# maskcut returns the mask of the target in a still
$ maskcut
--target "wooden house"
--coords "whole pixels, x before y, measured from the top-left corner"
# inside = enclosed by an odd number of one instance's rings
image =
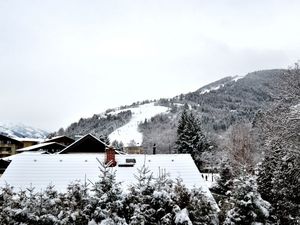
[[[88,153],[105,153],[106,149],[109,146],[94,136],[90,134],[87,134],[62,150],[60,153],[61,154]]]
[[[15,139],[2,135],[0,135],[0,158],[1,158],[16,154],[16,150],[23,147],[23,143]]]

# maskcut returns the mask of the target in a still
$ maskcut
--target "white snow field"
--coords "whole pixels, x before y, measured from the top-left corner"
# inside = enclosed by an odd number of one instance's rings
[[[141,132],[138,131],[138,124],[145,121],[145,119],[150,119],[154,116],[161,113],[166,113],[170,108],[162,106],[157,106],[153,104],[155,103],[146,103],[148,104],[139,105],[138,107],[121,110],[112,113],[114,113],[115,114],[124,111],[130,110],[132,113],[132,117],[131,119],[128,123],[121,127],[117,129],[109,135],[110,142],[117,140],[118,142],[122,141],[125,147],[129,145],[132,140],[138,145],[141,145],[143,140],[143,136]]]

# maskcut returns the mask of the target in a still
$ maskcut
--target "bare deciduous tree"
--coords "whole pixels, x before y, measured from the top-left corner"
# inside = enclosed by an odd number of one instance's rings
[[[254,138],[251,132],[251,124],[241,123],[243,124],[238,124],[234,125],[228,130],[224,144],[224,148],[226,151],[228,159],[233,167],[235,173],[239,173],[242,169],[246,170],[251,173],[257,161],[257,157],[258,153],[257,152],[255,143]]]

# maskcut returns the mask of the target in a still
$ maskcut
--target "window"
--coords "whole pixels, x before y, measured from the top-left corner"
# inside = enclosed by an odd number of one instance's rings
[[[130,159],[126,159],[126,163],[136,163],[136,159],[132,158],[128,158]]]

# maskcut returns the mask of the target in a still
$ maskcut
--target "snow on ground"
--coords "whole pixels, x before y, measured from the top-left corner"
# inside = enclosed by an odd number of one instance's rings
[[[208,188],[212,187],[216,182],[219,177],[219,174],[217,173],[201,173],[201,175],[205,183]]]
[[[240,79],[244,78],[246,76],[240,76],[236,75],[238,76],[234,76],[232,80],[232,81],[236,81],[235,82]]]
[[[114,112],[116,114],[122,111],[125,111],[130,110],[132,113],[132,117],[130,121],[126,124],[123,126],[119,128],[109,135],[109,138],[111,142],[115,140],[119,141],[118,142],[122,141],[124,145],[124,146],[128,146],[130,142],[134,141],[137,145],[141,145],[143,140],[143,138],[142,133],[138,131],[138,124],[145,121],[145,119],[150,119],[154,116],[158,114],[167,112],[170,108],[163,106],[157,106],[153,104],[155,103],[149,103],[147,104],[140,105],[138,106],[139,107],[126,109]]]
[[[203,94],[211,92],[211,91],[221,89],[219,88],[224,87],[225,84],[229,82],[231,82],[229,81],[227,82],[226,83],[215,86],[210,87],[202,90],[200,94]],[[232,81],[236,82],[236,81],[245,77],[246,76],[236,76],[232,77],[231,81]]]
[[[212,88],[202,90],[200,94],[203,94],[208,93],[213,90],[218,90],[219,88],[225,86],[223,84],[221,85],[216,86],[214,87],[210,87]]]

